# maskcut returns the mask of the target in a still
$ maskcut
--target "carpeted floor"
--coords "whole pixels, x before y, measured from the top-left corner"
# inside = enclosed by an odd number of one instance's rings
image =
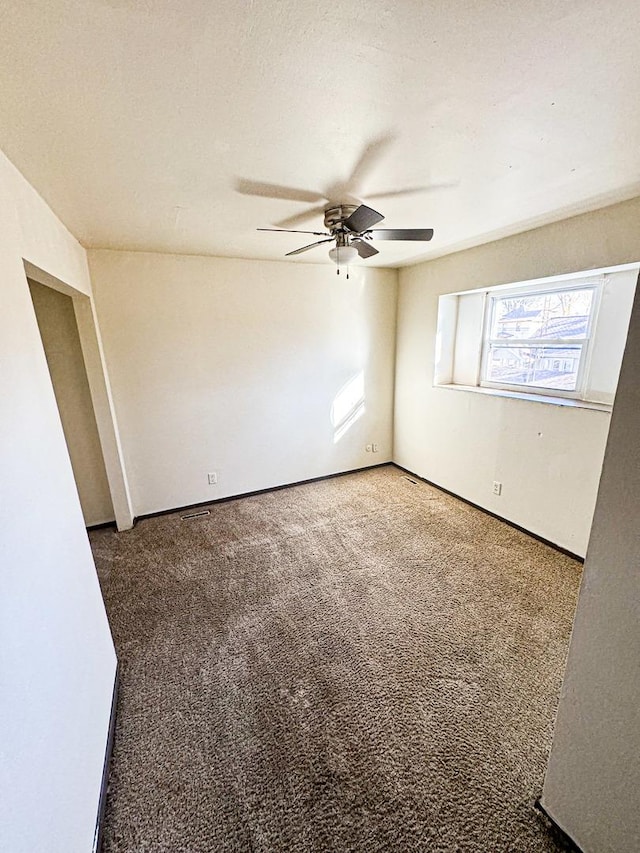
[[[425,851],[557,851],[563,849],[532,808],[541,788],[580,575],[580,564],[424,483],[414,484],[390,466],[211,506],[211,515],[183,522],[178,514],[140,521],[131,532],[95,531],[90,535],[121,666],[120,697],[105,828],[104,853],[231,853]]]

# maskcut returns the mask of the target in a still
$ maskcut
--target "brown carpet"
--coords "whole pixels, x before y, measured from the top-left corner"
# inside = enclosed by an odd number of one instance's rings
[[[562,849],[532,807],[541,790],[580,575],[580,564],[424,483],[411,484],[396,467],[390,466],[211,506],[211,516],[183,522],[178,514],[140,521],[131,532],[94,531],[91,539],[121,666],[120,697],[105,828],[105,853],[211,853],[221,851],[374,853],[378,851],[557,851]]]

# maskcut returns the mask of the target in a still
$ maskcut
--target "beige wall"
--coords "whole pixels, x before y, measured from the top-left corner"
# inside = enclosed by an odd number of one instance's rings
[[[89,257],[97,309],[108,364],[136,515],[265,488],[388,461],[392,451],[392,411],[397,275],[395,271],[357,268],[348,280],[329,266],[91,250]],[[207,473],[218,472],[218,485],[207,484]],[[378,453],[365,452],[367,443],[378,443]]]
[[[434,361],[438,297],[442,294],[640,261],[640,198],[630,201],[400,271],[398,311],[394,460],[412,471],[580,555],[585,555],[610,419],[608,413],[433,387]],[[501,497],[491,494],[494,479],[504,483]]]
[[[579,599],[542,801],[545,808],[587,853],[636,853],[640,848],[640,569],[640,295],[638,291],[622,367]]]
[[[25,274],[23,258],[37,264],[81,294],[91,293],[85,252],[14,168],[0,153],[0,472],[0,655],[1,659],[0,722],[2,745],[0,763],[0,850],[15,853],[90,851],[93,844],[116,661],[61,424]]]
[[[28,282],[51,378],[85,522],[89,526],[115,520],[113,508],[79,336],[71,297],[33,281]]]

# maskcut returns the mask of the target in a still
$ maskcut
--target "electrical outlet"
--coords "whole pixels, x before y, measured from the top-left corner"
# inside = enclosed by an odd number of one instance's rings
[[[377,443],[373,443],[372,446],[372,452],[378,452],[378,445]]]
[[[217,472],[212,472],[208,474],[208,483],[211,485],[217,484],[218,477]]]
[[[366,452],[371,452],[372,450],[372,444],[367,444],[365,448]]]
[[[493,488],[492,490],[494,495],[500,496],[502,491],[502,483],[498,481],[493,481]]]

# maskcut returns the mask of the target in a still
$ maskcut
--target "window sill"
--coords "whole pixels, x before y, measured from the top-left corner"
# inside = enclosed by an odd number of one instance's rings
[[[439,388],[515,399],[538,403],[575,408],[588,409],[610,414],[612,406],[606,404],[582,400],[524,392],[498,389],[476,386],[470,386],[455,384],[435,384],[433,388]]]

